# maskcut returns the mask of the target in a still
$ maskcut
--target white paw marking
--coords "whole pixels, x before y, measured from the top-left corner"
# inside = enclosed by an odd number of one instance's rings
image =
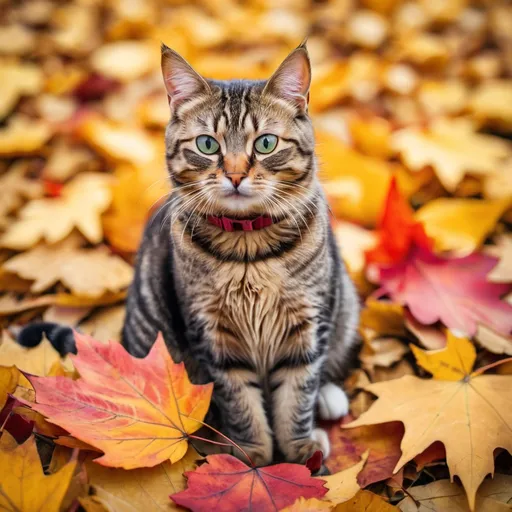
[[[320,443],[323,456],[324,460],[329,456],[330,452],[330,444],[329,440],[328,435],[325,430],[318,428],[313,430],[311,435],[311,439]]]
[[[333,383],[330,382],[321,387],[318,398],[319,414],[320,418],[326,420],[336,420],[346,415],[349,411],[349,401],[344,391],[340,387]]]

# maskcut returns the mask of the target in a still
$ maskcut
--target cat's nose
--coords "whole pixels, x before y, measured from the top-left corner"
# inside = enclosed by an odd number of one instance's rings
[[[226,177],[230,180],[236,190],[238,188],[242,181],[247,175],[242,173],[226,173]]]

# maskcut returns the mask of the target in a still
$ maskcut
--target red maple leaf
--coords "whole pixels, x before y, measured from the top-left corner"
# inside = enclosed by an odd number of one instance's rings
[[[188,508],[194,512],[221,510],[225,512],[238,512],[247,510],[262,511],[277,511],[294,503],[299,497],[312,498],[320,498],[328,492],[321,479],[311,477],[310,472],[306,467],[298,464],[283,463],[262,468],[251,468],[233,456],[224,454],[207,456],[207,463],[193,471],[184,473],[188,480],[188,488],[171,496],[175,503]]]
[[[405,259],[413,247],[421,247],[428,250],[433,249],[434,241],[428,237],[422,224],[414,219],[412,209],[406,200],[400,195],[395,176],[391,181],[382,216],[378,226],[378,243],[374,248],[366,252],[366,258],[367,264],[373,263],[382,264],[392,264],[397,263]]]
[[[378,269],[378,281],[381,287],[376,294],[388,294],[392,300],[408,307],[413,316],[420,322],[426,325],[441,321],[449,328],[458,330],[471,337],[475,334],[479,322],[492,328],[502,334],[508,335],[512,330],[512,306],[500,299],[512,290],[512,285],[487,282],[486,276],[499,260],[486,254],[475,253],[461,258],[440,257],[420,247],[415,247],[409,253],[408,257],[401,263],[387,267],[381,265]]]

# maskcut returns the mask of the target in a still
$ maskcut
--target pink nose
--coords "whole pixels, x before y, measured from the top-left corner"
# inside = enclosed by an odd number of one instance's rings
[[[235,188],[236,189],[237,189],[242,181],[246,176],[245,174],[239,173],[227,173],[226,176],[231,182]]]

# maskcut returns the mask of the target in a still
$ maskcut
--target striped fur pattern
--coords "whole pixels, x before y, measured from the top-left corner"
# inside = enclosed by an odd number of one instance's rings
[[[172,114],[166,131],[167,165],[173,188],[170,198],[148,223],[138,255],[135,278],[129,293],[122,341],[129,352],[137,356],[146,355],[160,330],[175,361],[184,361],[193,382],[215,382],[213,402],[217,426],[248,453],[256,464],[263,465],[279,459],[304,463],[316,450],[329,451],[325,433],[314,429],[315,409],[330,411],[329,397],[338,397],[334,416],[344,413],[338,399],[347,399],[337,386],[350,367],[354,353],[359,310],[358,297],[340,258],[329,220],[328,207],[317,176],[312,123],[306,112],[311,70],[305,46],[295,49],[267,82],[203,80],[178,54],[163,46],[162,66]],[[263,214],[272,216],[273,224],[261,230],[227,232],[208,222],[208,214],[248,220]],[[267,154],[256,151],[255,141],[264,134],[277,136],[277,147]],[[199,149],[198,138],[204,134],[214,138],[219,150],[207,155]],[[322,396],[322,389],[339,391]]]
[[[317,177],[312,124],[308,116],[309,60],[304,46],[294,50],[268,82],[231,81],[223,82],[203,80],[173,51],[163,47],[163,70],[171,105],[171,118],[166,132],[167,164],[173,189],[169,202],[149,221],[139,253],[135,280],[130,292],[123,337],[126,348],[138,357],[147,354],[158,331],[162,331],[174,359],[183,360],[195,381],[214,380],[214,401],[223,432],[245,449],[257,464],[267,464],[280,455],[287,460],[304,462],[317,449],[327,450],[314,433],[314,413],[320,386],[328,381],[339,383],[349,367],[358,319],[358,298],[342,262],[330,227],[328,207]],[[249,219],[262,214],[271,215],[275,223],[263,230],[226,232],[206,221],[209,214]],[[257,137],[268,133],[278,136],[277,147],[269,154],[259,154],[253,146]],[[210,155],[201,153],[195,144],[198,135],[210,135],[219,143],[219,151]],[[237,175],[242,179],[235,190],[230,178]]]

